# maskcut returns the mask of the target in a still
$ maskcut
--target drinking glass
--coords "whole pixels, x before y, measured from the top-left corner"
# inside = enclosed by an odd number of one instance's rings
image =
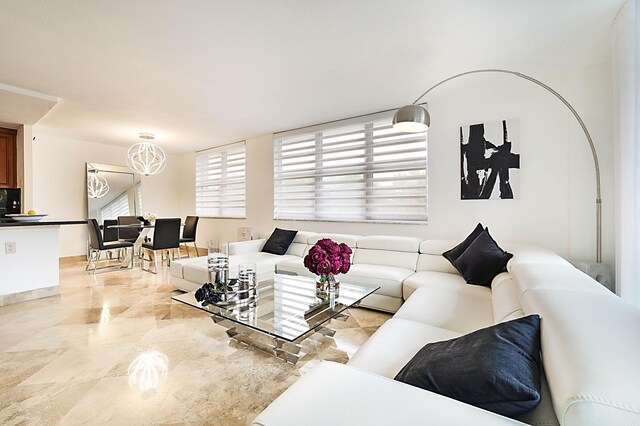
[[[255,301],[257,289],[257,269],[255,263],[241,263],[238,268],[238,299],[240,303],[250,303]]]
[[[229,280],[229,266],[228,243],[219,241],[210,240],[208,243],[208,263],[209,279],[218,291],[225,291]]]

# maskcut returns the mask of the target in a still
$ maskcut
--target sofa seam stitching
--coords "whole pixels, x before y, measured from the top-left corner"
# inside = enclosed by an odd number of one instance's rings
[[[640,407],[632,406],[621,403],[614,402],[605,398],[594,396],[581,395],[577,395],[570,398],[566,401],[564,405],[563,424],[566,419],[567,413],[570,406],[576,403],[585,402],[592,402],[610,406],[614,408],[621,409],[632,412],[636,414],[640,414]]]

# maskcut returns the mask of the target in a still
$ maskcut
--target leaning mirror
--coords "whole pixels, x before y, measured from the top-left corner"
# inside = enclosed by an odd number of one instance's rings
[[[86,163],[86,181],[88,218],[95,218],[99,224],[103,224],[104,220],[116,220],[118,216],[138,216],[142,214],[142,189],[140,177],[132,172],[129,167],[97,163]]]

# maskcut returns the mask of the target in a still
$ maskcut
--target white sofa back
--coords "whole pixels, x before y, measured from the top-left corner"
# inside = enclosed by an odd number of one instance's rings
[[[430,271],[457,274],[458,272],[448,260],[442,256],[442,253],[454,247],[461,242],[458,241],[448,240],[425,240],[420,243],[419,248],[419,252],[420,254],[418,258],[417,271]]]
[[[415,271],[418,258],[418,250],[421,240],[413,237],[385,236],[380,236],[375,235],[358,238],[353,260],[353,264],[369,264],[402,268]]]

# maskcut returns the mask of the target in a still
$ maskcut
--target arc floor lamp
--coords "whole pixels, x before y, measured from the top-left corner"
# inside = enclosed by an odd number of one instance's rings
[[[596,262],[601,264],[602,258],[602,241],[601,196],[600,170],[598,156],[591,136],[584,122],[573,106],[562,96],[556,91],[542,82],[532,77],[518,72],[501,69],[479,69],[465,72],[452,76],[443,80],[432,86],[419,96],[412,104],[401,107],[395,114],[393,120],[393,127],[401,131],[408,132],[421,132],[427,130],[430,124],[430,116],[427,110],[422,106],[417,104],[421,99],[433,90],[443,84],[449,81],[466,75],[482,73],[496,73],[509,74],[532,82],[545,89],[561,101],[572,113],[580,125],[585,135],[591,151],[595,168],[596,190]]]

